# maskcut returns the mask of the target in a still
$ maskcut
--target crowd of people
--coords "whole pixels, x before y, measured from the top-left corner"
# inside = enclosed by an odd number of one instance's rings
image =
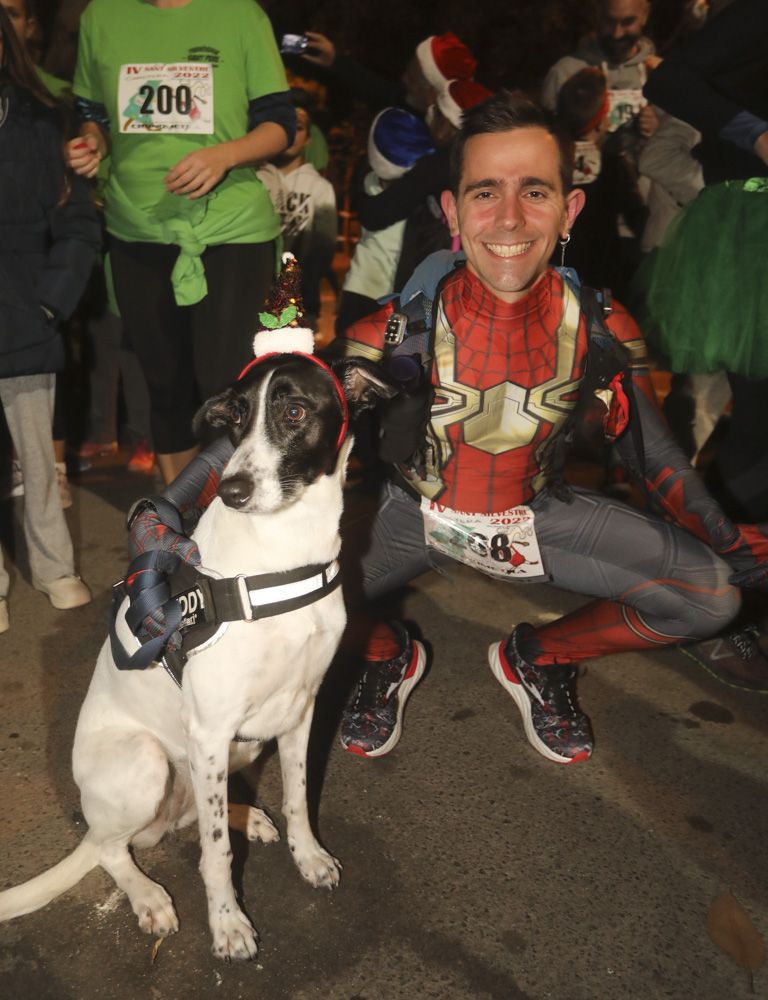
[[[380,78],[320,32],[308,30],[286,62],[349,92],[368,108],[367,154],[352,201],[362,227],[337,302],[332,353],[360,355],[379,363],[401,390],[372,429],[363,460],[364,480],[374,460],[385,467],[375,508],[347,524],[345,580],[350,622],[343,646],[361,665],[341,723],[341,745],[360,756],[380,757],[398,745],[407,701],[426,669],[426,648],[400,620],[378,620],[374,602],[425,572],[461,561],[506,583],[546,582],[591,598],[582,608],[546,625],[521,623],[487,652],[491,671],[520,711],[527,741],[548,760],[565,764],[587,759],[594,749],[591,723],[576,699],[577,666],[587,658],[677,644],[722,681],[754,693],[768,691],[768,646],[761,595],[768,577],[768,434],[763,289],[758,277],[768,144],[764,41],[768,21],[762,0],[688,4],[664,52],[646,34],[650,0],[602,0],[596,30],[548,69],[536,94],[489,90],[471,48],[450,30],[419,40],[399,80]],[[189,516],[209,502],[230,453],[225,442],[198,453],[191,420],[201,401],[226,386],[249,360],[252,333],[284,248],[293,251],[302,268],[305,323],[317,323],[322,279],[334,280],[338,190],[331,184],[315,95],[290,82],[268,17],[253,0],[91,0],[82,17],[68,123],[25,45],[35,13],[30,0],[0,0],[0,231],[10,235],[0,246],[0,394],[25,487],[24,517],[33,583],[62,609],[91,598],[77,573],[57,490],[53,376],[64,364],[61,328],[91,279],[102,291],[89,328],[105,364],[93,372],[88,440],[73,443],[80,461],[116,445],[115,394],[119,371],[135,444],[156,460],[164,487],[161,504],[148,493],[128,521],[134,551],[171,549],[194,563],[196,550],[167,509]],[[568,483],[568,454],[579,439],[589,438],[610,490],[587,489]],[[691,404],[670,431],[656,402],[651,374],[654,363],[675,374],[671,397]],[[729,428],[703,479],[693,468],[731,392]],[[0,575],[0,631],[9,628],[7,572]],[[146,638],[163,628],[162,614],[147,617]],[[644,499],[624,502],[630,479]]]

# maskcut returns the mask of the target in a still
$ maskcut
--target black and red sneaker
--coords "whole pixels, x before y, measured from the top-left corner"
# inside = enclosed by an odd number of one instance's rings
[[[401,736],[404,710],[407,699],[425,671],[426,653],[422,643],[412,639],[404,626],[398,622],[390,622],[391,626],[401,643],[401,653],[395,658],[384,661],[366,661],[362,673],[342,715],[340,738],[344,749],[359,756],[380,757],[393,750]]]
[[[517,626],[506,641],[493,644],[489,647],[488,660],[495,677],[514,700],[521,713],[526,736],[530,744],[547,759],[562,764],[569,764],[587,760],[593,752],[593,738],[589,719],[578,707],[575,698],[575,667],[571,665],[535,666],[525,661],[517,650],[516,639],[520,629],[531,626]]]

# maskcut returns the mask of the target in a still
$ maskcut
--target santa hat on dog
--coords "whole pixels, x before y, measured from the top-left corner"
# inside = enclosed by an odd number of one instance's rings
[[[300,271],[298,262],[292,253],[284,253],[282,257],[282,269],[272,289],[268,310],[259,314],[261,328],[255,335],[253,341],[254,354],[257,358],[263,355],[278,353],[298,353],[312,354],[314,347],[314,334],[312,330],[303,326],[304,310],[300,292]]]
[[[300,290],[300,269],[296,259],[290,252],[282,255],[282,268],[271,293],[268,311],[258,314],[262,328],[255,334],[253,341],[254,359],[247,364],[237,378],[242,379],[252,368],[270,356],[285,354],[294,354],[306,358],[325,371],[330,379],[341,406],[342,419],[335,447],[338,452],[349,428],[349,410],[343,389],[336,375],[325,362],[314,356],[314,334],[312,330],[302,325],[304,314]]]
[[[463,112],[473,107],[492,96],[492,92],[482,85],[473,80],[452,80],[448,86],[438,94],[436,102],[438,107],[442,113],[456,128],[460,128]]]
[[[438,91],[443,90],[451,79],[470,79],[476,70],[477,62],[468,47],[453,34],[449,32],[442,35],[432,35],[425,39],[417,46],[415,53],[424,77]]]

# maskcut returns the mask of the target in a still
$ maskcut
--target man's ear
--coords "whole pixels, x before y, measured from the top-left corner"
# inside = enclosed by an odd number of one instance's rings
[[[575,188],[568,193],[565,199],[565,205],[567,225],[568,232],[571,230],[577,217],[584,207],[586,200],[586,196],[584,190],[580,188]]]
[[[372,408],[396,395],[399,390],[389,379],[378,365],[360,357],[352,357],[331,362],[331,369],[339,380],[349,407],[351,419],[355,419],[359,413]]]
[[[441,206],[448,222],[450,233],[452,237],[459,235],[458,218],[458,212],[456,200],[453,194],[450,190],[444,190],[441,195]]]

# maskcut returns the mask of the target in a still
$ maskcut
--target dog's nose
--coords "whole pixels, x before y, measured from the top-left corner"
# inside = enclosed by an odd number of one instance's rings
[[[226,505],[234,509],[239,509],[243,507],[251,497],[253,490],[253,483],[249,477],[242,475],[235,475],[222,480],[218,489],[218,494]]]

